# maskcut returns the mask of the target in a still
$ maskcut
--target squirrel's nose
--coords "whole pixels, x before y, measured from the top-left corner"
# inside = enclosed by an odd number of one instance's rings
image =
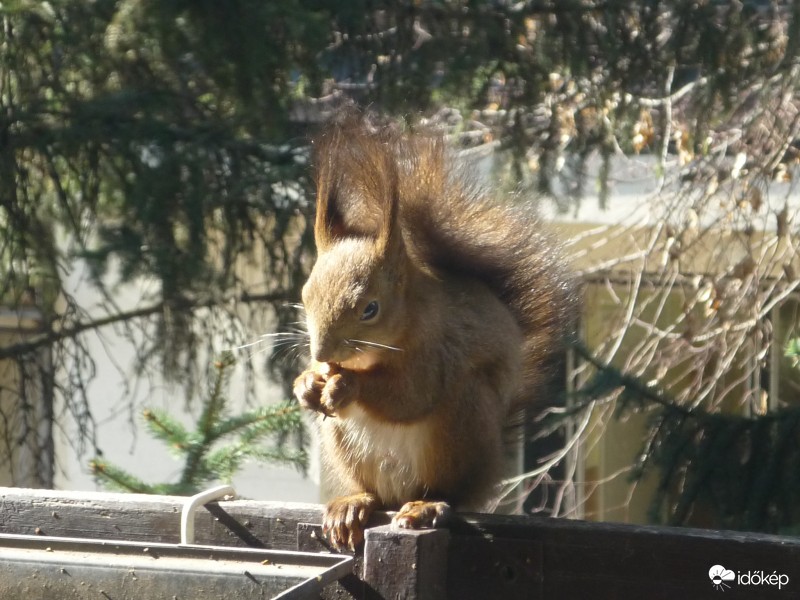
[[[321,363],[329,362],[333,352],[332,351],[333,345],[330,341],[325,339],[319,340],[311,338],[311,354],[314,361]]]

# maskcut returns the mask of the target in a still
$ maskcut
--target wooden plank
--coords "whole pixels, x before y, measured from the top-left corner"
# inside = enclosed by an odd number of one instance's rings
[[[0,488],[0,533],[37,534],[94,539],[122,539],[147,542],[176,543],[180,542],[180,513],[185,497],[85,492],[71,492],[14,488]],[[236,500],[209,504],[205,510],[199,510],[196,517],[196,543],[203,544],[262,547],[289,550],[297,550],[297,525],[301,522],[321,522],[322,507],[317,505]]]
[[[108,539],[177,544],[180,540],[180,514],[185,497],[89,492],[77,492],[0,487],[0,533],[49,535],[104,540]],[[201,544],[322,552],[328,550],[321,535],[322,505],[244,500],[234,500],[208,504],[197,512],[195,521],[196,543]],[[324,598],[347,600],[365,597],[365,586],[360,578],[362,561],[358,557],[354,575],[325,590]],[[378,525],[388,523],[390,516],[378,512],[371,523]]]
[[[490,598],[501,598],[505,600],[540,600],[545,597],[543,593],[544,570],[543,565],[543,545],[537,540],[500,538],[489,536],[452,536],[448,564],[447,590],[448,598],[462,600]]]
[[[725,591],[725,598],[800,598],[800,540],[796,538],[735,532],[593,523],[556,519],[486,515],[457,515],[450,522],[446,585],[448,598],[463,600],[499,597],[503,600],[581,598],[703,598],[717,595],[708,571],[718,564],[734,572],[736,578]],[[149,542],[178,543],[182,498],[119,494],[65,492],[0,488],[0,532]],[[235,500],[217,503],[198,510],[196,522],[198,544],[263,547],[281,550],[325,550],[319,531],[323,507],[316,505]],[[367,549],[366,575],[358,567],[353,577],[325,590],[324,597],[345,600],[381,597],[380,585],[402,586],[411,564],[420,564],[421,546],[429,537],[413,532],[368,531],[367,538],[384,541]],[[387,524],[390,515],[377,513],[375,524]],[[763,580],[774,576],[785,582],[781,587]],[[374,559],[385,556],[385,571]],[[393,597],[394,592],[384,590],[383,597]]]
[[[715,592],[708,572],[712,566],[721,565],[739,574],[760,572],[788,576],[789,584],[781,589],[774,585],[744,585],[735,583],[725,590],[725,598],[777,598],[800,597],[800,539],[753,533],[584,522],[558,519],[507,517],[492,515],[480,515],[455,520],[452,525],[453,544],[468,543],[467,538],[526,541],[540,545],[543,559],[542,572],[542,597],[548,599],[569,598],[662,599],[712,597]],[[469,581],[461,581],[467,589],[473,589]],[[535,553],[537,548],[533,545],[528,552]],[[466,598],[481,596],[460,596]]]
[[[391,526],[383,526],[367,529],[365,536],[363,581],[377,597],[390,599],[401,598],[408,600],[438,600],[446,598],[449,532],[445,530],[410,530],[396,529]]]

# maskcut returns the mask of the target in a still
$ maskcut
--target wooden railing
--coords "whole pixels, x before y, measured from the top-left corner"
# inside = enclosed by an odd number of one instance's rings
[[[490,599],[597,599],[800,598],[800,539],[746,533],[591,523],[557,519],[488,515],[458,515],[446,529],[426,531],[398,531],[389,527],[389,515],[379,514],[367,534],[363,551],[357,555],[351,572],[314,595],[325,598]],[[180,514],[186,498],[102,493],[86,493],[0,488],[0,534],[65,537],[116,542],[125,540],[147,544],[180,544]],[[320,531],[321,507],[316,505],[236,500],[211,503],[196,511],[196,544],[322,553],[330,552]],[[44,591],[50,578],[64,576],[60,571],[42,569],[38,581]],[[714,566],[724,567],[716,581],[708,571]],[[42,591],[25,598],[57,598]],[[117,596],[105,595],[74,596],[101,599]]]

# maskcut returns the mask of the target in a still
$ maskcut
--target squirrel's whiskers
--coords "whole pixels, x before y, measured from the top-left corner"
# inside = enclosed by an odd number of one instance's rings
[[[364,340],[352,339],[345,339],[344,343],[358,351],[362,351],[361,345],[366,347],[382,349],[392,351],[403,352],[402,348],[397,347]]]
[[[232,348],[233,351],[248,350],[248,358],[252,358],[261,354],[265,354],[272,351],[278,350],[290,352],[298,349],[298,357],[303,350],[307,350],[309,343],[309,335],[306,331],[296,330],[298,331],[277,332],[262,334],[252,341],[243,344]]]
[[[309,345],[309,334],[306,327],[307,324],[305,320],[286,323],[284,331],[280,331],[261,334],[256,338],[241,345],[231,348],[232,352],[257,348],[248,353],[248,358],[274,351],[281,350],[275,355],[294,353],[296,358],[307,352]],[[301,317],[305,317],[305,307],[299,303],[284,303],[283,306],[290,308],[299,313]]]

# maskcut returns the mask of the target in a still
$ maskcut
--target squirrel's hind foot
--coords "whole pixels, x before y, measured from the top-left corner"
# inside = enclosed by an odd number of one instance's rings
[[[360,546],[364,539],[364,529],[369,518],[373,511],[379,507],[380,502],[374,494],[366,493],[360,493],[336,498],[327,505],[323,522],[323,531],[326,535],[335,549],[340,551],[346,549],[353,551]]]
[[[450,505],[445,502],[417,501],[405,503],[392,519],[392,525],[399,528],[410,529],[416,529],[435,528],[443,526],[451,516],[452,512]]]

